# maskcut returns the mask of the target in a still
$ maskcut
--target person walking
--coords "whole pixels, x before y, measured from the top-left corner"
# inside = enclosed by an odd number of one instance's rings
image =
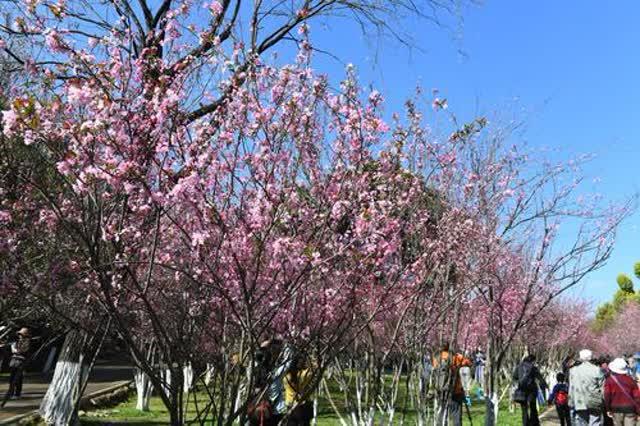
[[[610,375],[606,379],[604,387],[604,404],[608,416],[613,419],[614,426],[636,426],[640,412],[640,391],[636,382],[628,373],[629,366],[623,358],[617,358],[609,364]]]
[[[522,426],[540,426],[537,407],[537,397],[540,388],[543,392],[547,389],[547,385],[542,376],[537,366],[535,365],[536,359],[534,355],[527,355],[524,359],[516,368],[513,374],[513,379],[516,384],[516,388],[513,397],[513,401],[521,404],[522,414]]]
[[[429,386],[431,381],[433,369],[433,359],[430,353],[424,355],[422,362],[421,382],[420,385],[421,393],[421,397],[427,399],[429,394],[430,388]]]
[[[449,350],[449,346],[446,342],[442,347],[439,357],[433,359],[433,373],[436,384],[435,386],[440,404],[440,408],[438,412],[437,422],[438,426],[448,426],[450,417],[453,426],[462,426],[463,406],[466,401],[466,396],[459,370],[463,367],[470,367],[473,363],[459,352],[454,354]]]
[[[23,326],[17,333],[18,340],[14,342],[10,345],[11,353],[9,364],[10,375],[9,380],[9,389],[2,402],[3,407],[8,399],[17,399],[21,398],[23,383],[23,377],[24,369],[30,347],[31,334],[29,329]]]
[[[627,367],[627,373],[630,377],[635,378],[636,374],[637,364],[634,355],[630,355],[626,357]]]
[[[285,422],[287,426],[309,426],[313,418],[313,405],[309,399],[310,394],[312,390],[312,375],[306,359],[303,355],[299,354],[294,357],[291,367],[284,378],[285,403],[289,414]]]
[[[584,348],[579,354],[580,364],[570,369],[569,390],[569,404],[574,410],[574,426],[602,426],[603,393],[604,375],[599,367],[591,363],[593,355],[590,350]]]
[[[571,426],[571,419],[568,396],[569,392],[568,384],[566,382],[566,377],[564,373],[561,372],[556,375],[556,380],[557,382],[549,396],[548,403],[555,405],[556,410],[560,421],[560,426]]]
[[[594,364],[600,367],[605,379],[605,383],[610,374],[611,374],[608,366],[611,361],[608,356],[603,356],[598,359],[594,361]],[[603,403],[602,412],[602,416],[603,420],[602,425],[605,426],[614,426],[613,419],[607,415],[607,413]]]
[[[474,374],[474,379],[475,381],[481,389],[484,387],[484,369],[486,362],[486,357],[484,353],[481,348],[477,348],[474,355],[474,365],[475,369]]]
[[[256,392],[263,397],[248,406],[250,426],[278,426],[285,415],[286,409],[284,394],[284,376],[290,368],[292,358],[291,348],[278,339],[272,339],[262,342],[256,357]]]
[[[470,393],[472,381],[473,380],[471,368],[472,362],[470,361],[469,363],[465,364],[460,367],[459,372],[463,389],[466,395],[469,395]],[[464,352],[464,359],[469,359],[468,352]]]

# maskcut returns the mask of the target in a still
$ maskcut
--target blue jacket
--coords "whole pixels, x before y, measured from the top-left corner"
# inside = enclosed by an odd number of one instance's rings
[[[554,403],[555,401],[556,394],[561,391],[567,392],[567,396],[569,392],[569,388],[567,383],[557,383],[553,388],[553,389],[548,398],[548,402],[550,403]]]

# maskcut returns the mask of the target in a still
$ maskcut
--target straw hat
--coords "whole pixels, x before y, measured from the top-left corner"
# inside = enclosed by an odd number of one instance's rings
[[[21,335],[25,337],[30,337],[31,335],[30,331],[27,327],[23,327],[16,333],[19,335]]]
[[[626,361],[624,359],[620,358],[615,358],[608,366],[609,370],[617,374],[626,374],[628,366]]]

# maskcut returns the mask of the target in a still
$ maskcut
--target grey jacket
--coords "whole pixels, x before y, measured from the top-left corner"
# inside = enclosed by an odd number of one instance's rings
[[[584,362],[578,366],[572,367],[569,371],[569,404],[576,410],[598,410],[602,408],[603,404],[603,386],[605,377],[600,368],[589,362]]]

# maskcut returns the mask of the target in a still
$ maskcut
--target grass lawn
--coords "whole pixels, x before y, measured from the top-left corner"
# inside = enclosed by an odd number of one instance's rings
[[[133,394],[129,400],[115,407],[107,409],[87,412],[81,418],[81,425],[113,425],[117,424],[152,425],[167,425],[169,419],[167,411],[158,397],[152,397],[149,412],[141,412],[135,409],[136,400]],[[341,424],[338,418],[325,401],[320,400],[318,426],[340,426]],[[504,426],[519,426],[521,422],[520,411],[518,407],[513,413],[509,412],[506,404],[500,408],[499,425]],[[474,426],[482,426],[484,417],[484,404],[480,402],[474,402],[471,407],[471,415]],[[403,421],[407,425],[415,425],[415,412],[408,410]],[[188,407],[189,417],[193,419],[195,415],[194,404],[190,403]],[[395,415],[394,424],[399,424],[403,413],[399,411]],[[471,424],[465,410],[463,424],[466,426]],[[200,403],[204,400],[204,394],[202,394]]]

